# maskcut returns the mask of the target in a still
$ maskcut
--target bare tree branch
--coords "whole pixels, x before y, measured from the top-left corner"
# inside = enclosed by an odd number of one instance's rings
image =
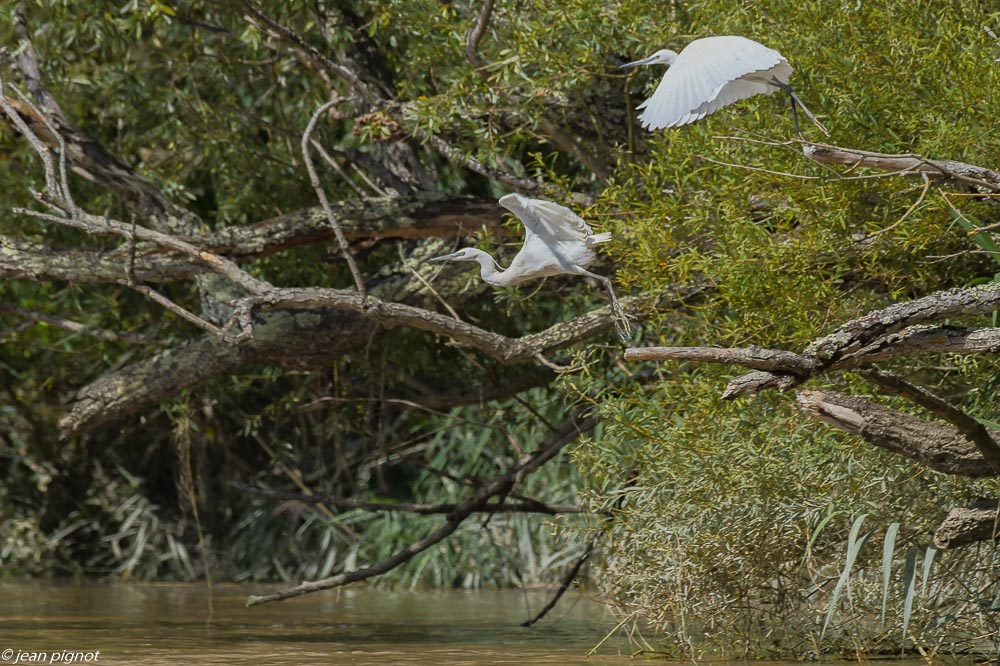
[[[986,168],[950,160],[933,160],[914,154],[888,154],[840,147],[826,144],[803,142],[802,153],[809,158],[822,163],[847,165],[853,168],[862,166],[882,171],[895,172],[901,175],[918,175],[922,174],[955,180],[994,191],[1000,191],[1000,173]]]
[[[520,626],[525,627],[530,627],[546,616],[552,610],[569,587],[578,575],[582,567],[593,553],[596,547],[596,542],[592,540],[586,544],[584,553],[567,573],[562,580],[558,589],[548,603],[532,618],[521,623]]]
[[[990,283],[976,287],[943,291],[879,310],[843,324],[833,333],[811,343],[802,354],[757,348],[729,349],[706,347],[682,348],[639,348],[626,350],[625,360],[683,360],[741,365],[755,370],[730,380],[721,398],[726,399],[772,388],[787,390],[818,374],[861,367],[861,374],[890,392],[901,395],[953,425],[949,427],[929,424],[917,418],[839,394],[810,391],[799,395],[799,406],[815,417],[860,436],[874,444],[901,453],[935,469],[972,476],[995,476],[1000,474],[1000,439],[979,421],[933,393],[871,366],[872,362],[905,355],[930,352],[979,353],[1000,350],[1000,330],[921,325],[930,320],[990,312],[1000,303],[1000,284]],[[958,435],[977,453],[973,469],[969,469],[969,451],[957,449],[951,440]]]
[[[300,60],[321,77],[329,90],[334,89],[330,74],[336,76],[348,84],[354,93],[373,105],[380,105],[383,100],[362,79],[357,72],[334,62],[321,52],[305,42],[300,35],[265,15],[250,0],[241,0],[247,20],[263,32],[293,47]]]
[[[973,443],[987,462],[998,472],[1000,472],[1000,446],[984,425],[953,405],[923,388],[916,386],[893,374],[872,367],[861,371],[862,375],[887,390],[907,398],[944,420],[950,423]]]
[[[803,380],[802,376],[777,373],[766,371],[754,371],[731,379],[721,397],[725,400],[730,400],[748,393],[754,393],[773,388],[783,392],[800,384]]]
[[[831,370],[839,370],[898,357],[924,353],[943,353],[966,354],[993,353],[1000,351],[1000,328],[974,328],[947,326],[916,325],[895,333],[880,337],[854,352],[845,355],[826,369]]]
[[[233,483],[232,485],[242,491],[252,495],[274,499],[298,501],[307,504],[322,504],[331,509],[342,510],[358,509],[371,512],[400,512],[424,515],[451,514],[458,508],[457,504],[438,504],[371,501],[356,498],[338,497],[322,494],[306,494],[257,488],[240,483]],[[537,501],[527,502],[512,502],[507,501],[487,503],[475,510],[476,513],[534,513],[551,515],[589,513],[585,507],[574,505],[552,505]]]
[[[165,309],[197,327],[223,340],[230,340],[226,334],[226,329],[222,328],[184,308],[147,285],[132,284],[130,288],[145,296]]]
[[[435,192],[420,192],[409,196],[372,197],[331,203],[331,209],[347,240],[420,239],[424,238],[466,236],[485,228],[498,227],[502,220],[502,209],[493,201],[452,198]],[[303,244],[323,241],[332,238],[333,232],[324,209],[318,207],[299,210],[247,226],[235,226],[210,233],[196,240],[207,250],[236,259],[260,257]]]
[[[42,108],[33,110],[29,104],[9,100],[23,122],[32,127],[27,133],[19,126],[19,131],[28,139],[33,133],[47,141],[63,145],[65,149],[60,156],[61,160],[68,158],[72,163],[72,170],[88,180],[117,193],[138,214],[147,218],[156,218],[150,222],[157,227],[171,219],[191,221],[191,214],[168,200],[150,180],[139,174],[109,152],[96,140],[80,131],[70,120],[42,82],[38,56],[30,39],[22,4],[18,13],[16,28],[21,44],[16,57],[16,63],[31,94]]]
[[[965,354],[994,353],[1000,350],[1000,329],[992,328],[979,329],[948,326],[915,325],[900,331],[876,338],[866,345],[828,364],[823,363],[807,354],[797,354],[780,350],[765,350],[753,347],[742,349],[702,348],[665,348],[666,352],[660,353],[658,348],[637,348],[626,350],[625,360],[689,360],[732,364],[764,369],[737,377],[730,381],[722,397],[728,399],[772,388],[787,390],[799,384],[808,376],[829,372],[847,370],[894,358],[922,353],[946,353]],[[811,366],[809,375],[801,375],[802,371]]]
[[[550,349],[562,348],[587,338],[613,325],[614,314],[610,305],[569,321],[558,323],[543,331],[513,339],[439,313],[401,303],[387,302],[370,296],[366,299],[354,291],[314,288],[287,288],[272,290],[253,299],[257,306],[264,310],[277,309],[312,309],[333,308],[361,313],[368,319],[390,326],[406,326],[446,336],[505,363],[528,361]],[[621,306],[635,316],[641,316],[653,308],[657,299],[646,296],[634,296],[621,299]],[[672,295],[674,300],[681,301],[704,290],[701,285],[678,287]]]
[[[128,416],[220,374],[232,373],[251,362],[272,362],[291,367],[311,367],[367,345],[377,333],[376,323],[410,326],[437,333],[466,344],[504,363],[533,362],[536,355],[554,349],[561,349],[613,328],[610,308],[605,307],[575,319],[556,324],[544,331],[516,338],[503,336],[431,311],[399,303],[387,302],[370,295],[366,301],[356,291],[321,289],[274,289],[269,296],[278,299],[290,297],[291,301],[282,304],[283,309],[253,313],[254,336],[235,348],[210,337],[186,343],[99,379],[81,389],[60,422],[64,437],[89,431]],[[641,315],[654,306],[657,299],[631,297],[621,302]],[[671,298],[678,303],[700,292],[704,287],[679,287]]]
[[[69,281],[81,283],[125,283],[125,274],[122,268],[124,259],[121,253],[115,250],[107,251],[90,250],[58,249],[39,242],[0,236],[0,278],[21,279],[36,281]],[[137,257],[135,268],[137,279],[144,281],[167,281],[183,279],[206,269],[197,263],[162,254]]]
[[[36,134],[23,122],[4,96],[0,93],[0,106],[36,151],[45,165],[47,194],[35,193],[35,199],[61,214],[55,215],[15,207],[12,212],[31,216],[80,229],[93,234],[117,233],[128,240],[130,260],[124,271],[124,282],[160,305],[191,323],[221,338],[229,339],[225,329],[220,328],[175,303],[150,287],[135,284],[134,257],[134,241],[139,237],[187,254],[252,292],[260,293],[265,284],[255,280],[230,261],[200,250],[167,234],[142,228],[141,235],[133,219],[131,226],[102,217],[89,215],[77,207],[71,196],[65,170],[66,145],[61,136],[39,110],[25,98],[25,102],[33,112],[41,118],[44,125],[57,137],[60,147],[61,181],[56,181],[49,149],[41,143]],[[244,331],[230,340],[235,343],[250,334]],[[0,92],[4,86],[0,79]]]
[[[1000,306],[1000,283],[991,282],[982,285],[936,292],[921,298],[896,304],[873,312],[839,326],[836,331],[814,342],[807,347],[805,354],[813,356],[829,364],[846,355],[856,352],[866,345],[881,337],[901,330],[911,325],[966,315],[988,313]]]
[[[333,311],[321,311],[257,313],[253,319],[254,336],[239,345],[228,345],[212,334],[176,345],[119,370],[105,374],[78,390],[59,422],[63,438],[81,434],[120,420],[218,376],[233,374],[252,363],[269,363],[291,368],[313,368],[363,346],[370,338],[375,326],[362,317]]]
[[[489,23],[493,9],[494,0],[484,0],[476,25],[467,35],[466,56],[468,61],[478,76],[482,78],[486,78],[486,72],[483,71],[484,63],[478,54],[478,45]]]
[[[471,155],[467,155],[437,135],[429,135],[418,131],[415,135],[418,140],[426,141],[447,159],[458,164],[463,165],[471,171],[498,181],[524,191],[531,191],[538,188],[538,183],[528,178],[522,178],[503,170],[487,166]]]
[[[836,331],[813,342],[800,355],[782,350],[694,348],[685,351],[667,347],[664,352],[627,349],[626,358],[633,360],[661,357],[742,365],[758,370],[732,379],[722,396],[727,399],[771,388],[786,390],[795,386],[805,379],[825,372],[848,369],[902,355],[923,352],[981,353],[995,350],[998,334],[992,329],[958,329],[946,326],[926,327],[916,326],[929,321],[967,315],[988,313],[1000,306],[1000,284],[993,282],[977,286],[940,291],[924,297],[890,306],[843,324]]]
[[[468,500],[458,505],[443,525],[431,534],[399,551],[383,561],[354,571],[342,573],[322,580],[309,582],[271,594],[249,597],[246,605],[251,606],[286,599],[342,586],[381,575],[397,567],[451,535],[472,514],[486,505],[491,498],[505,495],[515,486],[557,454],[580,435],[593,429],[597,422],[595,417],[572,417],[540,444],[534,452],[526,456],[504,474],[485,484]]]
[[[656,347],[630,348],[625,351],[624,359],[630,361],[663,360],[689,360],[697,362],[707,362],[738,365],[761,370],[784,372],[809,376],[816,364],[814,359],[787,351],[764,349],[752,346],[747,348],[689,347]]]
[[[82,212],[73,217],[62,217],[22,208],[13,208],[13,213],[26,215],[72,227],[97,235],[118,235],[129,241],[134,238],[153,243],[162,247],[182,253],[250,292],[254,294],[262,294],[275,290],[269,283],[252,277],[231,260],[201,249],[173,235]],[[122,269],[123,278],[126,272]]]
[[[313,187],[330,224],[334,231],[342,252],[354,279],[357,290],[364,298],[367,294],[367,290],[349,244],[327,198],[312,161],[309,150],[310,137],[320,116],[327,110],[338,104],[341,100],[330,101],[320,106],[312,116],[302,137],[301,148],[305,164]]]
[[[932,422],[879,405],[865,399],[830,391],[809,390],[800,392],[797,398],[798,407],[810,416],[842,430],[861,437],[868,443],[907,457],[933,470],[949,474],[978,478],[995,476],[996,472],[976,447],[966,436],[950,425]]]
[[[448,198],[440,193],[420,193],[407,197],[381,197],[330,203],[348,241],[366,240],[443,238],[468,235],[485,228],[498,228],[502,220],[501,208],[493,201]],[[127,261],[126,248],[106,250],[57,249],[43,243],[0,236],[0,277],[34,280],[66,280],[83,283],[122,283],[121,265]],[[333,238],[333,231],[321,207],[305,209],[249,225],[228,227],[202,236],[181,236],[184,242],[238,261],[260,258],[301,245],[327,241]],[[159,282],[189,278],[205,271],[206,267],[185,257],[163,252],[156,244],[145,242],[134,245],[136,279],[141,282]]]

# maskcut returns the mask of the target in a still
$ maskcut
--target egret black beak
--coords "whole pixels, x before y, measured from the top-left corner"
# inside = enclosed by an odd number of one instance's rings
[[[428,261],[433,262],[447,261],[455,259],[460,255],[460,252],[456,252],[450,254],[437,257],[429,259]]]
[[[650,56],[645,58],[624,64],[619,66],[620,69],[630,68],[650,63],[656,56]]]

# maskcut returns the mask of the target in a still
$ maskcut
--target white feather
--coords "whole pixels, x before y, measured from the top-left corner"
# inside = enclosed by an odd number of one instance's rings
[[[457,252],[432,259],[432,261],[474,261],[479,264],[481,277],[488,283],[497,286],[511,286],[530,279],[563,274],[579,275],[598,280],[608,289],[614,323],[621,337],[626,338],[630,330],[629,317],[620,306],[609,278],[589,272],[586,267],[597,258],[592,246],[612,240],[610,231],[594,234],[590,226],[568,208],[550,201],[529,198],[519,194],[507,194],[500,198],[499,204],[513,213],[523,222],[525,230],[524,244],[507,269],[502,270],[489,254],[476,248],[465,248]]]
[[[529,234],[533,234],[553,241],[585,241],[594,234],[591,227],[570,209],[550,201],[525,197],[517,194],[507,194],[499,200],[500,205],[508,209],[520,218]]]
[[[778,88],[765,83],[772,78],[786,84],[793,70],[780,53],[752,40],[737,36],[714,36],[693,41],[680,52],[659,83],[653,95],[638,107],[644,110],[640,117],[642,126],[651,130],[688,124],[736,101],[758,94],[769,94]]]

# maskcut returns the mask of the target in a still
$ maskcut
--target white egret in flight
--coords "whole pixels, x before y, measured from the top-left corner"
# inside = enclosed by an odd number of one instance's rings
[[[612,240],[610,232],[594,234],[590,226],[568,208],[550,201],[529,198],[515,193],[505,195],[499,199],[499,204],[516,215],[525,227],[525,239],[522,247],[506,270],[502,269],[490,254],[476,248],[464,248],[454,253],[434,258],[429,261],[473,261],[479,263],[483,281],[496,286],[511,286],[530,279],[563,274],[572,274],[590,277],[602,283],[609,292],[616,329],[622,338],[626,339],[631,329],[628,319],[617,299],[610,280],[584,269],[597,258],[593,246]]]
[[[649,64],[662,64],[670,66],[652,96],[637,108],[645,110],[639,117],[643,127],[651,130],[681,126],[698,120],[734,102],[758,94],[768,94],[780,89],[790,95],[796,133],[800,135],[796,110],[798,105],[824,134],[828,135],[827,130],[804,105],[788,84],[793,69],[780,53],[748,38],[737,36],[713,36],[692,41],[679,54],[666,49],[658,51],[650,56],[621,66],[625,68]]]

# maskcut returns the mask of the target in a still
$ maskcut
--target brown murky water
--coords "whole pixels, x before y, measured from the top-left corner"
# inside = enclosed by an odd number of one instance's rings
[[[528,630],[517,625],[545,605],[546,593],[507,591],[394,593],[355,588],[246,609],[247,596],[265,591],[260,587],[216,585],[209,614],[209,595],[204,586],[183,584],[78,584],[37,582],[0,582],[0,665],[33,663],[162,664],[435,664],[628,664],[628,645],[621,639],[610,639],[594,657],[586,658],[587,652],[615,627],[615,620],[599,603],[569,592],[549,616]]]

